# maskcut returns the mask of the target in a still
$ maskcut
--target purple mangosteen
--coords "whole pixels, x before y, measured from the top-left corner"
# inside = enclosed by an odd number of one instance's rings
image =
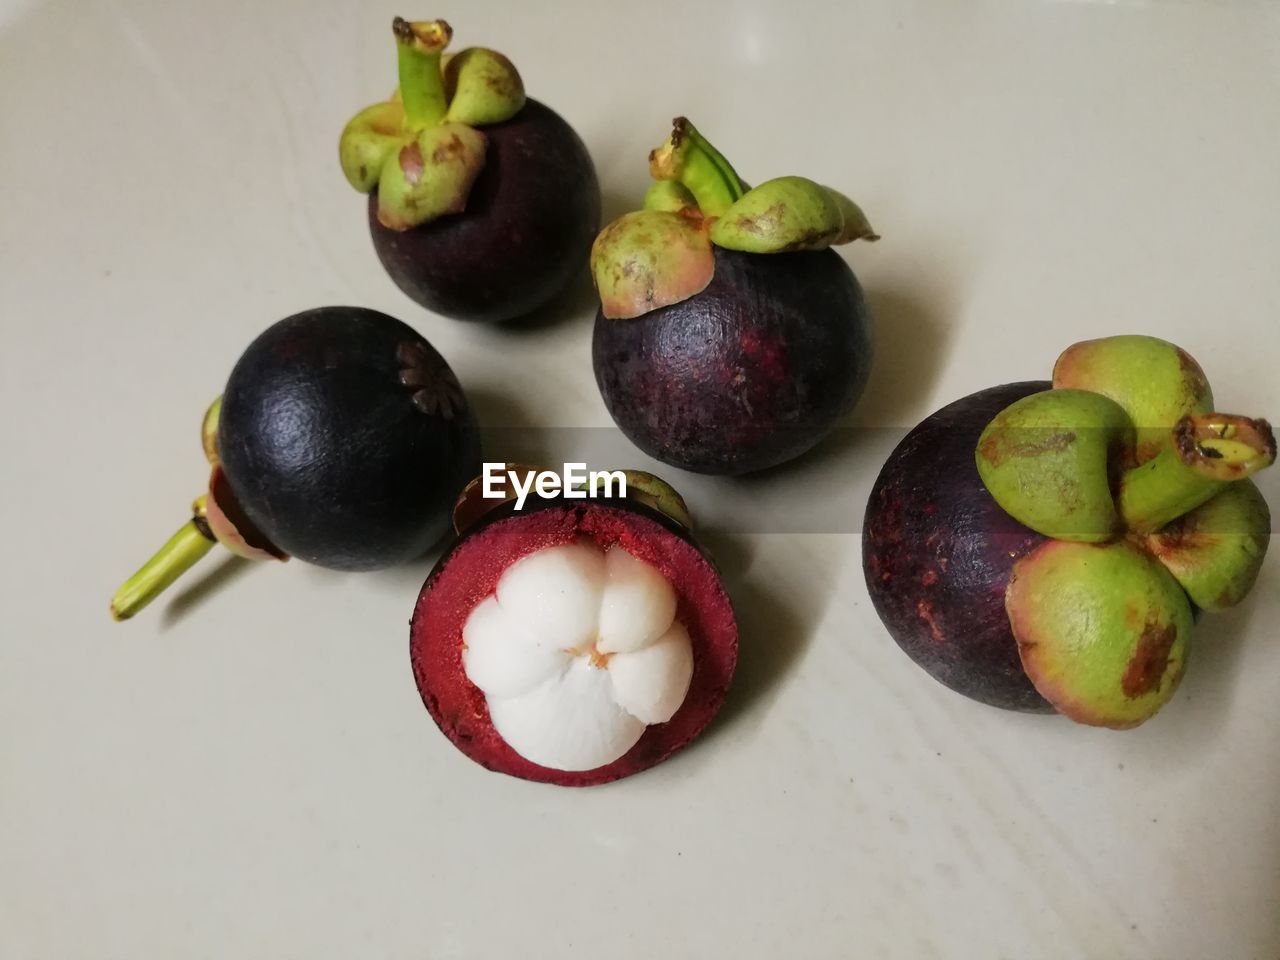
[[[192,518],[119,590],[111,604],[112,617],[123,620],[137,613],[219,542],[239,556],[256,559],[296,557],[332,569],[369,570],[411,561],[425,553],[447,533],[453,501],[479,467],[479,429],[460,385],[442,356],[412,328],[385,314],[357,307],[323,307],[280,320],[257,337],[236,362],[223,393],[208,409],[202,427],[202,443],[212,469],[208,489],[195,501]]]
[[[1212,392],[1200,367],[1184,350],[1151,336],[1118,336],[1076,344],[1059,357],[1052,382],[1007,383],[966,397],[934,413],[910,432],[888,459],[871,493],[864,525],[864,572],[876,611],[900,647],[939,682],[974,699],[1008,709],[1059,712],[1078,722],[1121,729],[1140,725],[1171,699],[1185,668],[1195,610],[1221,610],[1241,601],[1255,582],[1270,540],[1270,514],[1250,475],[1275,461],[1276,441],[1266,421],[1213,412]]]
[[[561,292],[581,268],[600,220],[600,195],[594,167],[583,143],[566,121],[544,104],[526,97],[520,74],[503,54],[483,48],[468,48],[454,55],[443,54],[453,34],[445,21],[410,22],[397,18],[393,25],[399,60],[399,87],[391,99],[365,108],[348,123],[339,142],[343,173],[354,188],[369,195],[368,222],[377,256],[403,293],[426,308],[457,319],[500,322],[527,315]]]
[[[605,404],[620,429],[644,452],[665,463],[700,473],[734,475],[765,469],[797,457],[813,447],[853,408],[868,379],[872,354],[868,309],[858,282],[846,262],[829,247],[858,239],[877,240],[860,208],[844,195],[802,177],[781,177],[749,189],[726,160],[685,118],[677,118],[670,138],[649,157],[654,181],[640,210],[625,215],[602,230],[592,249],[592,272],[601,300],[593,337],[593,368]]]

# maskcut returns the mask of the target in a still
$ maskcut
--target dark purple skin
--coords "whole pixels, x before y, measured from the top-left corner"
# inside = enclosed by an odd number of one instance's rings
[[[369,198],[368,217],[374,247],[384,268],[404,294],[430,310],[456,319],[499,322],[524,316],[551,300],[583,269],[600,222],[600,192],[592,161],[581,139],[557,113],[531,98],[514,118],[499,124],[478,128],[487,138],[486,161],[468,196],[465,210],[405,231],[392,231],[377,222],[377,191]]]
[[[733,475],[762,470],[800,456],[824,438],[853,407],[867,382],[872,356],[869,315],[861,289],[851,269],[834,251],[752,254],[714,248],[715,273],[708,287],[691,298],[632,319],[611,319],[598,312],[593,337],[593,368],[605,404],[621,431],[645,453],[665,463],[701,474]]]
[[[940,683],[973,699],[1001,708],[1031,712],[1053,712],[1023,671],[1005,607],[1005,592],[1013,565],[1048,539],[1015,521],[990,497],[977,472],[974,452],[981,432],[994,416],[1019,398],[1050,389],[1048,381],[1010,383],[974,393],[937,411],[915,427],[888,458],[871,492],[864,523],[863,560],[868,590],[880,618],[903,651]]]
[[[246,350],[233,369],[224,392],[218,431],[220,463],[239,507],[265,539],[284,552],[310,563],[343,570],[368,570],[408,562],[422,555],[448,532],[453,501],[480,466],[478,427],[463,392],[442,357],[413,329],[386,314],[358,307],[323,307],[292,316],[269,327]]]

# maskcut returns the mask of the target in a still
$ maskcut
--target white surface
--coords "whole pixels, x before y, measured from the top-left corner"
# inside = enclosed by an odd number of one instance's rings
[[[484,43],[512,54],[533,94],[560,109],[592,148],[612,214],[640,200],[648,151],[685,112],[753,179],[798,172],[850,192],[886,239],[850,252],[879,315],[881,359],[858,423],[904,426],[960,394],[1003,380],[1043,376],[1069,341],[1113,332],[1154,332],[1183,344],[1205,365],[1224,407],[1279,416],[1280,5],[1269,2],[1030,3],[1015,0],[742,4],[457,3],[416,11],[379,3],[22,3],[0,15],[0,280],[4,624],[0,634],[0,953],[5,958],[789,957],[1272,960],[1280,953],[1279,557],[1245,607],[1203,623],[1177,700],[1143,729],[1121,735],[985,709],[937,687],[894,647],[869,609],[859,565],[858,517],[887,442],[837,441],[796,467],[753,482],[677,481],[708,528],[744,622],[743,671],[725,715],[696,746],[648,774],[588,792],[537,786],[486,773],[447,744],[422,708],[407,663],[406,620],[426,567],[349,577],[292,564],[246,570],[213,558],[170,597],[125,626],[108,621],[106,604],[118,581],[177,525],[203,480],[198,419],[247,341],[270,321],[311,305],[349,301],[415,322],[448,357],[490,425],[607,425],[589,368],[589,298],[562,320],[524,333],[460,326],[422,314],[383,277],[336,161],[336,136],[349,114],[393,87],[392,13],[449,17],[460,45]],[[776,505],[803,506],[807,533],[757,534]],[[534,436],[558,458],[575,433]],[[1280,508],[1276,470],[1262,484]]]

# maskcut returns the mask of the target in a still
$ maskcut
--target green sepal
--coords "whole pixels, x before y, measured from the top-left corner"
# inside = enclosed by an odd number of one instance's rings
[[[632,470],[623,470],[627,483],[627,497],[652,507],[687,529],[692,529],[693,521],[686,503],[681,495],[668,483],[655,475],[644,471]]]
[[[653,182],[646,192],[643,203],[643,209],[648,210],[678,213],[687,211],[694,212],[698,211],[697,202],[692,193],[681,182],[670,180],[659,180]]]
[[[1144,723],[1172,697],[1183,673],[1192,621],[1191,607],[1181,587],[1162,564],[1123,540],[1103,545],[1050,541],[1016,562],[1006,593],[1006,607],[1024,670],[1040,694],[1060,712],[1079,723],[1122,729]]]
[[[464,124],[446,123],[420,131],[415,138],[386,158],[378,185],[378,221],[392,230],[407,230],[443,215],[463,212],[472,185],[483,168],[486,149],[486,138],[482,133]]]
[[[462,50],[448,60],[444,68],[444,81],[446,93],[450,99],[445,121],[474,125],[496,124],[511,118],[522,109],[527,99],[522,80],[516,68],[506,56],[493,50],[475,47]]]
[[[398,100],[390,100],[367,107],[350,120],[341,134],[339,146],[340,163],[345,177],[356,190],[369,194],[378,184],[387,157],[406,142],[404,108]]]
[[[711,225],[711,242],[724,248],[752,253],[772,253],[788,251],[825,249],[840,233],[843,227],[842,211],[830,192],[820,185],[803,177],[788,176],[770,180],[752,189],[735,202]]]
[[[1087,390],[1107,396],[1124,408],[1136,430],[1135,460],[1138,464],[1147,461],[1168,447],[1173,428],[1185,414],[1206,414],[1213,410],[1213,395],[1204,372],[1194,358],[1176,345],[1154,337],[1139,335],[1120,335],[1076,343],[1063,352],[1054,364],[1053,379],[1054,387]]]
[[[833,245],[841,245],[858,240],[874,242],[880,239],[860,206],[839,191],[826,187],[825,189],[829,192],[841,210],[842,218],[842,227],[838,236],[832,241]]]
[[[657,308],[679,302],[704,290],[714,275],[714,255],[707,234],[700,221],[671,212],[646,210],[628,213],[603,229],[594,242],[591,254],[592,276],[600,296],[603,315],[611,319],[634,318]]]
[[[1271,539],[1271,519],[1267,503],[1254,483],[1247,479],[1229,485],[1207,502],[1145,538],[1146,548],[1164,564],[1197,606],[1204,610],[1217,611],[1236,605],[1249,593],[1257,579]]]
[[[1049,390],[1020,399],[997,415],[982,432],[975,454],[978,471],[988,491],[1002,508],[1020,522],[1043,535],[1063,540],[1093,542],[1105,540],[1117,533],[1118,519],[1109,484],[1110,464],[1132,444],[1132,426],[1122,407],[1103,396],[1080,390]]]

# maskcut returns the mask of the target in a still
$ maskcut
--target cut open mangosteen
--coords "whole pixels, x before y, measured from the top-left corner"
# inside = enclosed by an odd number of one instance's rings
[[[474,499],[460,501],[456,516],[473,522],[432,570],[419,597],[411,625],[411,660],[422,699],[439,728],[463,753],[486,768],[528,780],[568,786],[599,785],[648,769],[684,747],[706,727],[723,702],[737,659],[737,626],[718,572],[682,523],[650,503],[681,503],[672,491],[670,497],[609,499],[530,498],[519,512],[509,500],[475,519]],[[651,489],[653,477],[629,473]]]
[[[307,562],[336,569],[368,570],[414,560],[440,541],[448,530],[451,504],[480,463],[478,426],[461,388],[445,360],[413,329],[389,316],[363,308],[325,306],[286,318],[262,332],[238,359],[222,396],[205,412],[201,442],[212,469],[207,491],[195,501],[192,519],[118,591],[110,606],[114,619],[132,617],[219,542],[239,556],[254,559],[298,557]]]
[[[391,278],[406,295],[428,309],[458,319],[499,322],[526,315],[555,297],[579,272],[600,220],[600,195],[595,170],[585,146],[569,124],[546,105],[526,97],[522,79],[512,62],[496,51],[476,47],[445,55],[453,30],[443,21],[409,22],[397,17],[392,26],[398,50],[400,86],[390,100],[367,107],[349,122],[340,139],[340,162],[352,187],[369,195],[368,223],[376,253]]]
[[[732,475],[766,469],[801,455],[820,441],[855,406],[869,375],[872,352],[868,312],[860,285],[846,263],[828,247],[858,239],[877,240],[861,210],[844,195],[801,177],[781,177],[748,189],[724,157],[684,118],[677,118],[670,138],[649,157],[654,181],[641,210],[629,213],[605,227],[592,248],[592,272],[601,301],[593,336],[593,366],[604,403],[622,432],[644,452],[667,464],[702,473]]]
[[[1016,710],[1053,709],[1080,723],[1122,729],[1142,724],[1172,698],[1186,666],[1195,609],[1219,610],[1239,602],[1254,584],[1270,541],[1270,514],[1249,475],[1274,463],[1277,445],[1267,421],[1212,412],[1212,394],[1200,366],[1177,346],[1152,337],[1122,336],[1075,344],[1057,360],[1053,382],[1017,383],[981,391],[939,410],[913,429],[888,459],[871,493],[864,525],[864,567],[868,588],[882,621],[903,650],[938,681],[976,700]]]

